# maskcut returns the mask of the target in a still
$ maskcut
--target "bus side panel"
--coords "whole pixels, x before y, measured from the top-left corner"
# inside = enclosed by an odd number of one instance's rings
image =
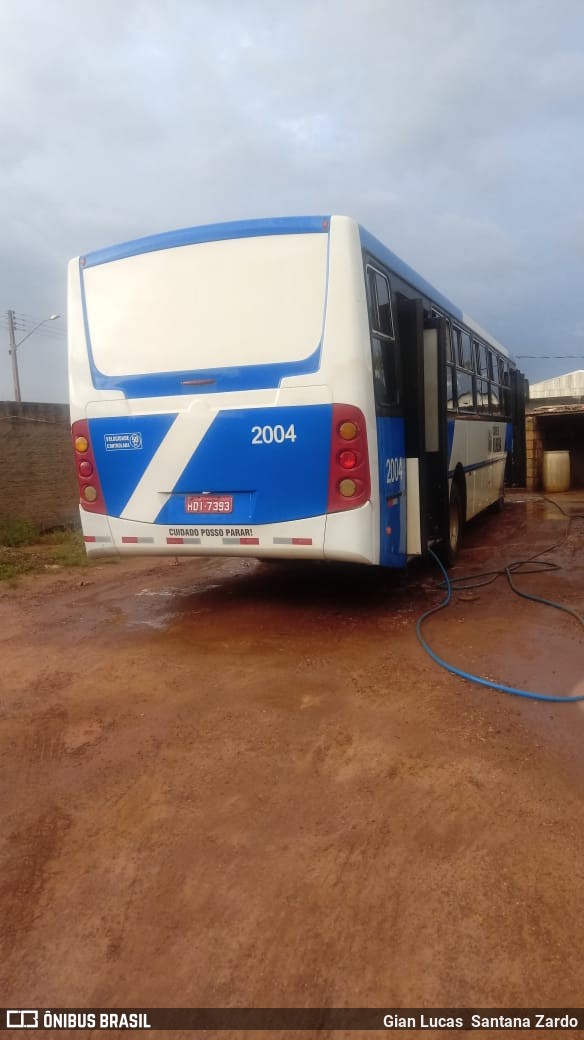
[[[457,467],[463,468],[466,490],[466,520],[470,519],[502,497],[503,492],[506,457],[507,429],[508,425],[505,420],[455,419],[448,422],[450,451],[449,464],[449,477],[452,478]]]
[[[380,514],[380,565],[390,567],[405,567],[407,560],[406,546],[407,530],[406,472],[404,423],[402,418],[377,418],[379,484]]]
[[[350,218],[336,216],[331,219],[329,276],[320,378],[329,391],[334,403],[350,403],[361,410],[366,424],[371,485],[370,503],[358,509],[328,514],[325,541],[325,556],[330,559],[352,560],[375,565],[379,565],[379,494],[377,434],[368,312],[361,243],[358,225]]]

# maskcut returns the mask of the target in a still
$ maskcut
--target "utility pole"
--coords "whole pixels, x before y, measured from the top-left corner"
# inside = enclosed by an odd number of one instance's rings
[[[9,353],[11,357],[14,394],[14,401],[21,402],[21,394],[18,367],[17,352],[17,347],[15,335],[14,318],[14,311],[10,309],[7,312],[9,336],[10,345],[9,349]]]
[[[53,314],[41,320],[17,343],[15,336],[15,315],[13,310],[9,309],[7,312],[7,319],[9,335],[9,353],[11,357],[14,393],[14,399],[18,402],[22,401],[18,368],[17,349],[42,326],[48,322],[58,319],[61,315]]]

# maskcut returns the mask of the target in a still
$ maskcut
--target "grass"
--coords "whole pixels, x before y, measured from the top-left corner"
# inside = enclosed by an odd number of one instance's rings
[[[39,534],[39,527],[25,518],[17,518],[0,516],[0,547],[15,547],[32,544]]]
[[[86,567],[88,562],[81,532],[70,530],[57,530],[42,534],[27,520],[0,518],[0,581],[8,581],[13,583],[23,574],[70,567]]]

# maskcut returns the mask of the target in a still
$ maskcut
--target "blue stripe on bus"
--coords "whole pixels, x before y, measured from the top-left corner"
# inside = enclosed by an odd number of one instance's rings
[[[380,508],[380,565],[388,567],[404,567],[407,561],[407,521],[405,449],[405,431],[403,417],[378,417],[376,421],[377,431]]]
[[[327,507],[332,414],[332,405],[324,404],[225,410],[218,414],[177,481],[170,497],[154,521],[159,524],[227,525],[249,523],[266,524],[325,515]],[[233,512],[227,515],[194,515],[185,511],[185,497],[205,491],[233,496]],[[264,443],[263,430],[271,437],[276,426],[281,427],[279,442]]]
[[[483,468],[505,461],[505,457],[500,457],[498,458],[490,459],[461,467],[465,474]],[[448,475],[449,478],[453,477],[455,470],[449,470]]]
[[[89,348],[89,354],[93,385],[96,389],[119,390],[132,399],[203,394],[207,395],[231,391],[273,389],[278,387],[282,379],[297,375],[311,374],[317,372],[320,366],[322,346],[320,342],[316,349],[306,358],[299,361],[252,365],[228,368],[191,370],[180,372],[162,372],[140,375],[105,376],[96,368]],[[189,385],[196,380],[203,381],[201,386]]]
[[[448,453],[447,456],[448,463],[450,463],[452,454],[452,450],[454,438],[455,428],[455,419],[448,419],[447,424]]]
[[[95,418],[89,419],[90,439],[108,515],[119,517],[133,493],[177,416],[177,412],[173,413]],[[131,435],[137,435],[137,447],[131,447]]]
[[[145,253],[199,243],[241,238],[289,234],[328,233],[330,225],[330,217],[326,215],[314,216],[282,217],[228,222],[184,228],[132,240],[91,252],[80,258],[81,266],[87,268]]]
[[[163,499],[171,490],[171,495],[156,518],[155,523],[210,524],[268,523],[326,514],[327,507],[332,408],[330,404],[228,410],[219,412],[203,439],[192,453],[182,473],[172,488],[162,484],[152,488]],[[89,420],[90,438],[108,515],[118,517],[122,514],[176,418],[177,412],[96,418]],[[206,491],[232,495],[234,508],[230,515],[193,515],[185,510],[185,496]],[[262,436],[273,436],[274,427],[281,427],[277,434],[279,440],[265,443]]]

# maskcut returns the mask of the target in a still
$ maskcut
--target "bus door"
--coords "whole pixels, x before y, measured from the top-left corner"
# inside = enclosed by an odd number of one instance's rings
[[[422,299],[401,299],[397,308],[404,393],[405,446],[407,477],[407,556],[425,553],[430,542],[446,538],[448,530],[448,445],[446,411],[446,367],[445,362],[446,324],[443,318],[425,316]]]
[[[372,354],[378,458],[380,516],[380,565],[390,567],[404,567],[407,561],[406,548],[406,482],[403,411],[403,389],[399,350],[399,338],[395,329],[388,273],[372,259],[366,266]]]
[[[524,486],[526,482],[526,443],[525,420],[525,403],[528,396],[528,383],[524,376],[518,369],[510,368],[510,409],[511,425],[508,429],[508,435],[506,445],[507,454],[505,478],[505,483],[514,486]]]

